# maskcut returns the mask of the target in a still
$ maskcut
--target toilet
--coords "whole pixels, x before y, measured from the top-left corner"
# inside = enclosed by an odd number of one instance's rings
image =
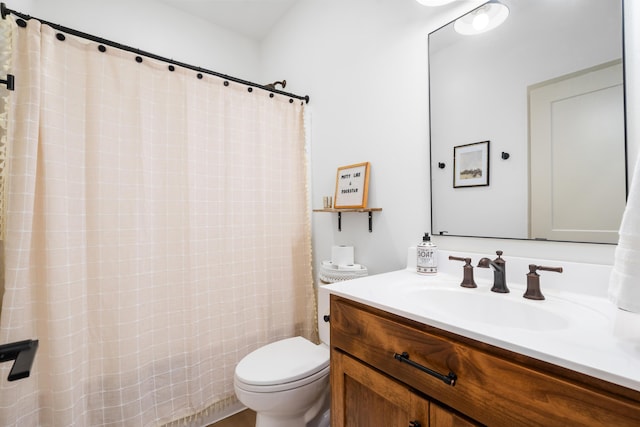
[[[234,378],[234,387],[236,395],[241,403],[256,412],[256,427],[329,427],[330,414],[329,377],[329,324],[325,317],[329,311],[329,292],[319,285],[318,296],[318,325],[321,344],[317,345],[302,337],[289,338],[274,342],[257,349],[246,356],[236,366]]]

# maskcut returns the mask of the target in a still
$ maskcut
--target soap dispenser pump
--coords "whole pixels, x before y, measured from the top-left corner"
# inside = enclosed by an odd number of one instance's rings
[[[429,275],[437,274],[437,246],[432,243],[429,233],[425,233],[421,242],[417,246],[417,258],[416,269],[418,274]]]

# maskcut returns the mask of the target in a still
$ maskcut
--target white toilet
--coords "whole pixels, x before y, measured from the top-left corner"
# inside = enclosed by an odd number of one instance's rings
[[[329,312],[329,292],[320,286],[318,292],[318,324],[321,344],[317,345],[302,337],[295,337],[282,340],[263,346],[244,357],[236,366],[234,380],[235,392],[240,402],[256,412],[256,427],[329,427],[329,408],[330,404],[329,391],[329,323],[324,318]]]

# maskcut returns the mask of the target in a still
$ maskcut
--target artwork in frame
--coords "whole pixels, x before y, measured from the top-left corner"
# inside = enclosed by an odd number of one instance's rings
[[[454,171],[453,188],[465,187],[489,186],[489,140],[480,142],[457,146],[454,147]]]
[[[367,208],[369,176],[370,166],[369,162],[365,162],[346,166],[338,167],[336,178],[336,187],[334,201],[334,209],[343,209],[348,208],[352,209]]]

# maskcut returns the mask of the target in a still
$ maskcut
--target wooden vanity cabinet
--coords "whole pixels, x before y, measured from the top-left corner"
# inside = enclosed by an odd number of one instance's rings
[[[338,350],[333,350],[332,355],[332,363],[331,370],[337,374],[332,376],[332,394],[341,396],[342,404],[338,405],[332,405],[332,418],[331,425],[355,427],[394,426],[425,427],[429,426],[450,427],[471,427],[479,425],[466,420],[449,410],[442,408],[421,394],[401,383],[394,380],[386,375]]]
[[[343,298],[331,295],[331,427],[379,427],[472,426],[477,425],[500,426],[640,426],[640,392],[623,387],[519,354],[454,334]],[[455,375],[455,381],[447,380],[450,371]],[[441,376],[434,377],[429,370]]]

